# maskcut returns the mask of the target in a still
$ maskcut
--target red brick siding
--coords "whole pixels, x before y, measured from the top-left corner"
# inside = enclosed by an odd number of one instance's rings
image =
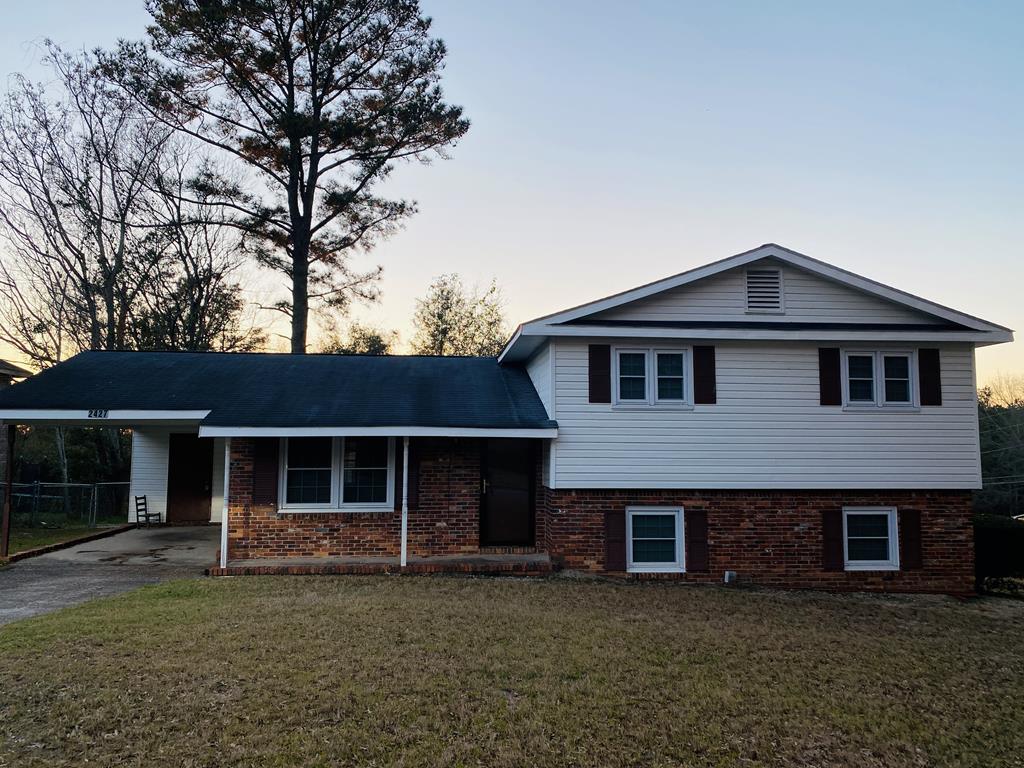
[[[701,582],[722,582],[724,570],[736,570],[742,580],[761,585],[801,588],[966,593],[973,592],[973,530],[971,524],[971,493],[966,491],[706,491],[548,490],[545,510],[547,551],[566,568],[601,572],[604,568],[604,512],[623,511],[628,505],[675,506],[706,511],[708,520],[709,572],[678,575],[672,577]],[[822,569],[821,511],[859,505],[881,505],[921,511],[923,569],[893,572],[827,572]]]
[[[229,558],[236,559],[272,557],[371,556],[397,557],[400,553],[401,513],[392,511],[365,513],[339,512],[288,514],[268,505],[254,505],[252,501],[253,477],[253,442],[247,439],[234,438],[231,447],[229,493]],[[409,512],[408,551],[410,556],[443,555],[479,551],[480,441],[470,439],[415,439],[414,453],[420,460],[418,479],[418,506]]]
[[[481,478],[481,441],[474,439],[424,439],[417,441],[416,453],[420,458],[418,507],[409,513],[408,546],[410,556],[444,555],[477,552],[479,548],[479,521]]]

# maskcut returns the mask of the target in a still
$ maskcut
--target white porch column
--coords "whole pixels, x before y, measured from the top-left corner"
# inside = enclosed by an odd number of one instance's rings
[[[401,543],[400,566],[404,568],[407,564],[407,544],[408,522],[408,496],[409,474],[409,437],[403,437],[403,474],[401,514]]]
[[[225,441],[224,468],[223,495],[221,530],[220,563],[220,568],[226,568],[228,563],[228,519],[229,497],[230,459],[231,438],[229,436]]]

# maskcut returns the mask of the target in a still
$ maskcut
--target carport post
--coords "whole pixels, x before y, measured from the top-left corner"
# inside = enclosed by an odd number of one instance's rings
[[[226,568],[228,563],[228,521],[229,499],[230,457],[231,438],[229,436],[225,441],[223,492],[221,532],[220,563],[220,568]]]
[[[9,545],[13,499],[14,455],[16,429],[13,424],[7,424],[6,428],[7,454],[5,470],[2,516],[0,520],[0,558],[7,558],[9,551]]]

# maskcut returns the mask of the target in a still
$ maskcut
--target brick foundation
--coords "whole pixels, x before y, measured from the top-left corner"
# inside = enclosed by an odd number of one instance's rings
[[[697,582],[721,583],[725,570],[735,570],[743,582],[768,586],[843,590],[920,591],[965,594],[973,591],[973,530],[971,526],[971,494],[966,491],[726,491],[552,490],[541,485],[539,468],[536,490],[536,550],[549,553],[559,567],[599,573],[605,571],[604,514],[631,506],[681,506],[686,510],[702,510],[707,514],[709,569],[702,573],[643,575],[638,578],[671,578]],[[254,443],[250,439],[234,438],[231,446],[229,500],[229,560],[292,557],[399,557],[401,516],[398,511],[369,512],[286,513],[273,506],[253,504]],[[408,545],[410,557],[437,557],[479,553],[481,442],[473,439],[414,439],[411,446],[420,466],[409,517]],[[890,572],[833,572],[822,569],[822,511],[845,506],[892,506],[921,512],[923,568]]]
[[[686,510],[704,510],[708,517],[709,571],[702,573],[673,574],[668,577],[687,581],[721,583],[725,570],[735,570],[746,583],[778,587],[909,592],[916,591],[967,594],[974,591],[971,495],[969,491],[695,491],[546,490],[546,547],[553,560],[563,567],[594,572],[604,571],[604,512],[624,511],[627,506],[682,506]],[[822,510],[878,505],[921,511],[923,568],[890,572],[833,572],[822,570]],[[666,578],[660,574],[640,578]]]

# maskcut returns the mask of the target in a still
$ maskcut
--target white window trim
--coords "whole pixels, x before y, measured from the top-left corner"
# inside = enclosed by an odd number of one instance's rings
[[[874,349],[843,348],[841,356],[842,394],[844,409],[857,410],[882,408],[889,410],[918,410],[920,406],[917,370],[917,351],[910,349]],[[884,356],[904,356],[908,358],[908,366],[910,402],[889,402],[885,400]],[[873,357],[874,401],[851,401],[849,394],[849,365],[848,361],[850,356],[869,356]]]
[[[641,347],[624,346],[612,348],[612,393],[613,407],[617,409],[647,409],[656,408],[661,409],[688,410],[693,408],[693,384],[692,349],[688,346],[669,346]],[[657,394],[657,357],[658,353],[679,354],[683,355],[683,400],[658,399]],[[621,399],[620,392],[619,357],[621,353],[645,354],[645,399]]]
[[[900,567],[899,555],[900,551],[898,533],[898,515],[896,507],[843,507],[843,538],[844,568],[848,571],[897,571]],[[870,561],[862,560],[850,561],[848,551],[848,531],[847,520],[850,515],[878,515],[885,513],[888,517],[888,532],[890,547],[890,559],[883,561]]]
[[[626,508],[626,540],[627,572],[636,573],[685,573],[684,507],[649,507],[635,506]],[[633,550],[632,517],[634,513],[644,515],[671,515],[675,517],[675,521],[677,548],[677,558],[675,562],[651,564],[647,563],[635,564],[633,560]]]
[[[288,504],[287,499],[287,455],[289,438],[280,438],[279,455],[279,465],[278,506],[281,511],[296,514],[304,513],[384,511],[394,509],[395,457],[395,438],[388,438],[388,463],[387,498],[385,502],[375,503],[343,503],[343,493],[344,469],[343,464],[345,436],[332,438],[331,495],[331,502],[326,504]]]
[[[785,314],[785,271],[781,267],[763,266],[751,266],[744,270],[744,290],[745,312],[748,314],[769,314],[776,315]],[[749,306],[748,275],[749,271],[768,271],[773,270],[778,271],[779,279],[779,309],[764,309],[752,308]]]

